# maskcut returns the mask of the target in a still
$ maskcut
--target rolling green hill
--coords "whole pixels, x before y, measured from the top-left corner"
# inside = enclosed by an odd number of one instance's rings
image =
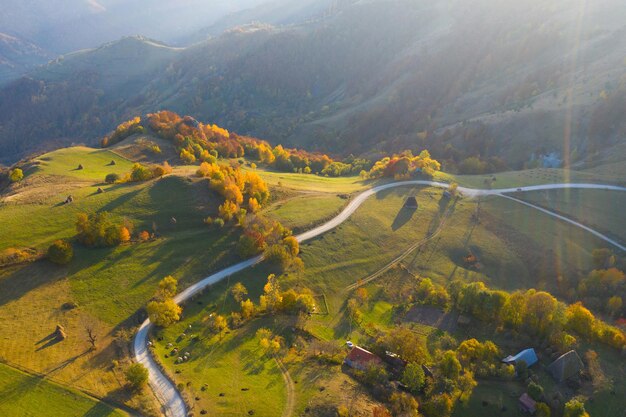
[[[452,0],[441,3],[402,0],[374,1],[347,3],[340,11],[300,25],[276,27],[261,24],[235,30],[181,50],[174,50],[145,39],[127,39],[97,49],[73,54],[0,91],[0,149],[5,162],[11,162],[32,151],[55,143],[92,142],[122,119],[165,108],[206,120],[242,134],[251,134],[271,141],[347,155],[428,147],[449,171],[472,171],[463,161],[470,156],[479,156],[489,170],[542,166],[545,154],[557,161],[580,161],[622,141],[625,129],[620,111],[626,92],[621,78],[625,45],[619,31],[626,11],[619,0],[601,0],[580,11],[574,0],[516,2],[480,2],[469,5]]]

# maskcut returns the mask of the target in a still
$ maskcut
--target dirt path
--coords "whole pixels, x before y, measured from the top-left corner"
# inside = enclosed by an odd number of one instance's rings
[[[287,402],[283,411],[282,417],[292,417],[294,412],[295,406],[295,386],[293,381],[288,371],[282,362],[275,356],[275,360],[282,374],[285,384],[287,392]]]

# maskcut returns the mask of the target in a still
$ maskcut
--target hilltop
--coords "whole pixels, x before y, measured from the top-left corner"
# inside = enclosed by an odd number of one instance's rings
[[[0,91],[3,105],[0,109],[0,146],[5,162],[13,161],[49,141],[91,143],[111,126],[133,116],[168,108],[204,120],[211,120],[227,129],[279,143],[327,152],[358,155],[373,150],[389,152],[426,146],[451,171],[471,173],[576,162],[623,143],[625,126],[618,110],[626,95],[622,75],[624,42],[621,16],[625,16],[623,1],[603,0],[587,7],[580,25],[571,0],[548,3],[533,0],[522,4],[479,2],[470,6],[450,1],[437,3],[398,1],[347,2],[339,12],[299,24],[275,27],[262,23],[229,32],[178,51],[159,47],[152,42],[123,40],[120,47],[113,45],[69,56]],[[133,76],[127,79],[119,71],[120,65],[128,66]],[[26,99],[40,95],[46,106]],[[82,103],[70,108],[62,102]],[[99,65],[85,66],[86,60]]]

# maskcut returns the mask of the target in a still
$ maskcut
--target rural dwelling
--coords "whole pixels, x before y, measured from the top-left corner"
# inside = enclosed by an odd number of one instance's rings
[[[416,200],[415,196],[412,196],[408,197],[404,205],[404,208],[415,209],[416,209],[418,208],[418,204]]]
[[[555,380],[560,383],[579,375],[580,371],[584,368],[584,366],[578,354],[573,349],[557,358],[553,363],[548,366],[548,370]]]
[[[524,361],[528,368],[538,362],[538,358],[533,348],[529,348],[524,350],[513,356],[510,355],[503,359],[502,358],[502,362],[507,364],[514,365],[520,361]]]
[[[536,410],[536,403],[527,393],[523,393],[519,398],[518,403],[519,401],[520,410],[525,413],[531,414],[531,415],[535,414]]]
[[[358,346],[354,346],[344,360],[344,364],[352,368],[360,370],[365,370],[371,365],[382,365],[382,360],[376,355]]]

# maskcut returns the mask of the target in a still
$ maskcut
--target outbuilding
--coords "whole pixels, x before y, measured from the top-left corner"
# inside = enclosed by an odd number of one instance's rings
[[[514,365],[518,362],[523,361],[528,368],[538,362],[538,358],[534,349],[532,348],[522,350],[522,351],[513,356],[510,355],[503,359],[502,360],[503,363]]]
[[[519,401],[520,410],[525,413],[531,414],[531,415],[535,414],[536,410],[536,401],[531,398],[527,393],[523,393],[519,398],[518,403]]]
[[[578,376],[584,367],[582,361],[576,351],[571,350],[557,358],[553,363],[548,366],[548,370],[555,380],[560,383],[574,377]]]

